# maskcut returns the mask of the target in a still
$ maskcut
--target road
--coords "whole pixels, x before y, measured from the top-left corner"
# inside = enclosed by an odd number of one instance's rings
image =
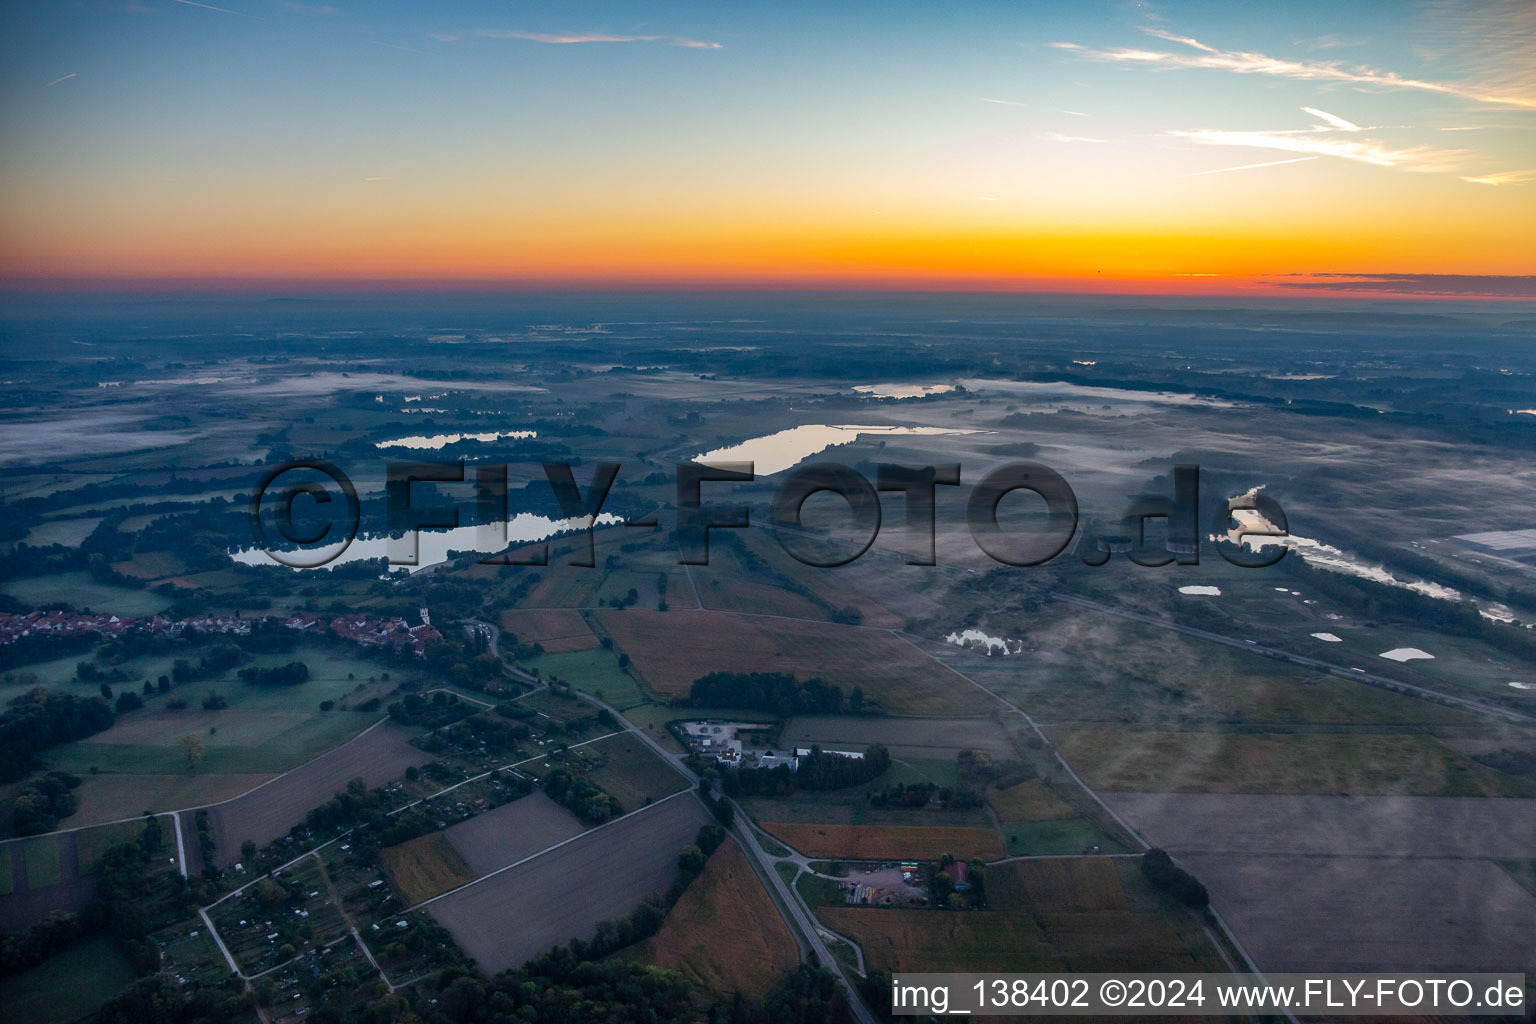
[[[774,860],[761,846],[748,821],[747,813],[731,801],[736,813],[734,829],[744,849],[752,860],[759,876],[765,879],[777,896],[781,910],[787,909],[792,930],[800,932],[806,945],[814,952],[820,965],[830,971],[844,989],[851,1013],[860,1024],[878,1024],[877,1019],[864,1003],[856,988],[845,975],[842,966],[826,945],[810,912],[793,889],[787,885],[773,866]],[[583,700],[610,713],[633,734],[686,778],[696,793],[699,777],[685,764],[682,757],[667,750],[644,730],[624,719],[621,713],[597,698],[585,693],[577,693]]]

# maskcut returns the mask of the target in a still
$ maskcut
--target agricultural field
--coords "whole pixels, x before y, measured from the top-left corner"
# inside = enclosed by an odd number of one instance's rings
[[[709,818],[699,801],[685,795],[642,810],[591,831],[561,848],[556,855],[543,855],[430,903],[425,907],[487,975],[518,965],[557,944],[592,936],[599,921],[625,915],[647,895],[664,891],[675,875],[678,850],[691,843]]]
[[[615,640],[616,649],[628,654],[648,688],[667,698],[686,697],[694,679],[714,671],[791,673],[802,679],[818,677],[849,694],[856,687],[888,713],[900,715],[981,714],[994,710],[997,703],[934,663],[920,651],[883,630],[819,623],[805,623],[710,612],[686,611],[653,612],[631,608],[623,612],[599,611],[598,619]]]
[[[63,827],[79,827],[114,821],[130,814],[146,811],[161,812],[218,803],[251,790],[275,778],[276,774],[189,774],[184,769],[174,774],[120,774],[108,772],[82,775],[82,785],[75,791],[79,802],[77,811],[63,822]]]
[[[937,860],[946,853],[963,860],[977,858],[992,860],[1006,856],[1001,837],[993,829],[940,826],[875,826],[825,825],[761,821],[760,827],[802,854],[818,858],[858,860]]]
[[[1061,972],[1067,967],[1031,914],[987,911],[953,912],[931,909],[902,909],[832,906],[822,906],[816,914],[830,929],[859,943],[870,967],[888,972],[951,972],[966,971]]]
[[[1183,732],[1057,728],[1047,732],[1071,764],[1094,788],[1140,792],[1189,792],[1342,795],[1495,796],[1536,797],[1536,784],[1486,768],[1432,737],[1416,734],[1343,733],[1253,734],[1215,731]]]
[[[1530,941],[1532,921],[1536,921],[1536,898],[1493,861],[1416,857],[1227,854],[1180,854],[1181,863],[1212,889],[1214,903],[1252,956],[1267,970],[1366,972],[1411,971],[1470,971],[1495,962],[1529,974],[1536,970],[1536,949]]]
[[[522,644],[539,643],[549,654],[591,649],[598,646],[598,640],[579,611],[543,609],[508,609],[501,614],[500,627]],[[511,642],[505,636],[503,642]]]
[[[537,670],[542,678],[559,680],[570,684],[573,688],[595,696],[620,712],[647,702],[648,698],[632,675],[619,667],[617,657],[610,651],[594,645],[591,649],[560,653],[549,653],[521,662],[520,667],[530,671]]]
[[[151,616],[165,610],[171,604],[171,600],[149,590],[131,589],[95,581],[86,571],[57,573],[44,576],[15,578],[0,584],[0,591],[28,605],[44,605],[56,602],[66,602],[77,610],[137,618]]]
[[[28,890],[38,890],[57,885],[63,880],[65,870],[61,858],[66,854],[62,848],[64,840],[62,836],[55,834],[20,840],[19,846],[25,867],[25,877]]]
[[[145,830],[145,821],[141,818],[95,827],[82,829],[75,833],[79,869],[82,874],[93,874],[98,867],[100,859],[111,847],[122,844],[137,842]],[[171,815],[159,815],[156,820],[159,826],[161,849],[174,855],[175,847],[174,825]]]
[[[471,880],[500,869],[580,834],[586,828],[577,818],[538,789],[528,795],[482,813],[448,828],[442,835],[466,865]]]
[[[408,907],[471,881],[476,877],[476,873],[453,846],[444,832],[434,832],[380,851],[379,862],[387,877]]]
[[[682,972],[710,991],[721,994],[740,992],[755,999],[764,996],[782,974],[794,968],[799,960],[796,942],[772,900],[734,839],[728,839],[710,858],[703,874],[690,887],[669,913],[659,932],[622,955],[639,962]]]
[[[94,769],[123,774],[172,776],[187,773],[179,743],[184,734],[197,734],[206,753],[197,770],[207,775],[252,775],[283,771],[338,746],[378,720],[382,713],[346,710],[372,697],[385,698],[395,685],[382,677],[389,672],[341,647],[301,645],[290,651],[259,654],[240,666],[266,668],[302,660],[311,671],[308,681],[291,687],[249,685],[235,677],[234,669],[215,678],[177,686],[167,695],[145,697],[145,708],[120,715],[111,728],[86,739],[54,748],[46,757],[51,766],[85,776]],[[172,671],[171,656],[144,656],[123,663],[131,681],[115,685],[113,690],[138,689],[138,680],[153,680]],[[33,667],[72,678],[79,657]],[[229,706],[215,711],[200,708],[204,695],[216,692]],[[94,695],[98,685],[68,682],[71,692]],[[165,706],[170,697],[185,700],[190,706],[177,710]],[[319,711],[320,703],[330,701],[335,709]]]
[[[987,910],[963,912],[824,906],[816,912],[831,928],[860,942],[871,965],[884,970],[1127,971],[1211,971],[1223,967],[1198,918],[1173,904],[1142,880],[1136,859],[1082,858],[990,864],[986,871]]]
[[[986,797],[987,802],[1005,827],[1014,824],[1042,821],[1054,821],[1077,817],[1077,811],[1040,782],[1033,780],[1028,780],[1003,789],[990,790]]]
[[[210,825],[218,847],[216,861],[222,867],[238,862],[241,843],[249,838],[261,846],[286,834],[291,827],[302,822],[309,810],[323,803],[357,776],[373,787],[399,778],[407,767],[432,761],[432,756],[406,742],[406,733],[397,726],[386,722],[248,793],[209,808]]]
[[[1305,963],[1315,970],[1459,969],[1492,956],[1530,970],[1529,923],[1536,918],[1536,897],[1498,866],[1500,861],[1525,856],[1536,845],[1536,800],[1473,798],[1115,794],[1106,797],[1140,831],[1173,854],[1212,890],[1214,901],[1250,952],[1273,971]],[[1256,893],[1286,891],[1286,900],[1262,901]],[[1433,934],[1413,924],[1428,918],[1437,922]]]
[[[70,947],[25,972],[0,979],[0,1003],[8,1020],[35,1022],[78,1020],[91,1014],[133,980],[133,971],[110,937],[102,936]]]
[[[996,910],[1029,910],[1080,913],[1128,910],[1128,903],[1114,859],[1101,857],[1028,860],[991,865],[986,870],[986,890],[989,907]]]
[[[687,781],[678,771],[661,759],[639,739],[627,732],[600,740],[570,752],[567,761],[573,767],[583,764],[588,766],[581,774],[614,797],[625,811],[633,810],[687,788]]]

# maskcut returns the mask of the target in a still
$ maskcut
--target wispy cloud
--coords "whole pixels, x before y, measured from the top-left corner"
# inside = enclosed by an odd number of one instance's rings
[[[1341,117],[1315,108],[1307,107],[1301,107],[1303,111],[1326,122],[1328,126],[1335,130],[1347,132],[1356,132],[1368,130]]]
[[[1259,283],[1294,289],[1364,291],[1443,296],[1473,296],[1511,298],[1536,298],[1536,276],[1427,274],[1411,273],[1312,273],[1287,275],[1282,280],[1267,280]]]
[[[1039,138],[1048,141],[1063,143],[1107,144],[1108,140],[1092,137],[1072,135],[1054,131],[1040,133]]]
[[[652,35],[622,35],[603,33],[587,33],[553,34],[491,29],[482,29],[473,33],[486,38],[517,39],[552,45],[566,45],[596,43],[658,42],[679,47],[702,49],[722,49],[722,44],[683,37]]]
[[[1019,101],[986,97],[976,97],[982,102],[1001,105],[1017,107],[1028,107],[1029,104]]]
[[[77,77],[77,73],[72,72],[55,79],[46,84],[45,88],[54,86],[63,82]]]
[[[256,20],[260,20],[253,15],[209,4],[197,2],[194,0],[173,0],[173,2],[184,5]]]
[[[1410,78],[1391,72],[1363,66],[1347,66],[1335,61],[1293,60],[1253,52],[1220,50],[1190,37],[1180,36],[1151,26],[1142,30],[1157,38],[1188,47],[1195,53],[1129,48],[1099,50],[1068,42],[1048,44],[1091,60],[1131,64],[1158,69],[1214,69],[1243,74],[1256,74],[1305,80],[1337,82],[1390,89],[1424,91],[1448,95],[1484,104],[1536,108],[1536,97],[1514,93],[1492,92],[1467,85]]]
[[[1466,150],[1446,150],[1427,146],[1395,147],[1375,138],[1339,138],[1339,134],[1354,135],[1369,130],[1336,115],[1304,106],[1302,110],[1325,122],[1305,129],[1247,130],[1196,129],[1171,131],[1169,135],[1203,145],[1229,146],[1277,150],[1314,156],[1326,156],[1384,167],[1425,172],[1449,172],[1460,168],[1468,155]],[[1241,169],[1265,165],[1244,165]]]
[[[1493,186],[1523,184],[1536,179],[1536,171],[1525,170],[1494,173],[1481,176],[1464,176],[1460,179],[1469,183]]]
[[[1203,176],[1271,167],[1317,160],[1319,156],[1303,156],[1288,159],[1241,165],[1221,168],[1199,172],[1192,176]]]

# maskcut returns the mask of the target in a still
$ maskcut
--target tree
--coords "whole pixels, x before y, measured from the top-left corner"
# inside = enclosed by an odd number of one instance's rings
[[[188,769],[189,773],[194,773],[205,757],[205,748],[203,742],[197,735],[189,733],[182,736],[179,741],[179,747]]]
[[[254,861],[257,851],[257,845],[253,840],[247,839],[242,842],[241,847],[242,862],[250,862]]]

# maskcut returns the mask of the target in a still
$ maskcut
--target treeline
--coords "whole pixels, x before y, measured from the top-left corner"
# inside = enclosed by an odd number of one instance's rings
[[[13,698],[0,716],[0,782],[15,782],[36,766],[37,755],[50,747],[80,739],[105,730],[113,724],[114,714],[106,700],[99,697],[84,697],[47,691],[39,687]]]
[[[1161,889],[1183,904],[1196,910],[1204,910],[1210,901],[1205,887],[1188,872],[1176,865],[1166,852],[1156,847],[1145,852],[1140,862],[1143,875],[1155,886]]]
[[[699,707],[737,707],[768,711],[780,717],[796,714],[857,714],[870,712],[861,689],[856,687],[845,701],[841,688],[814,677],[801,682],[791,673],[741,673],[716,671],[697,679],[691,684],[689,702]]]
[[[299,661],[293,661],[285,665],[266,668],[254,666],[241,669],[237,674],[242,681],[251,685],[276,686],[292,686],[306,682],[309,677],[309,670],[306,663]]]
[[[799,757],[797,770],[792,772],[786,764],[770,769],[742,768],[725,768],[721,770],[721,786],[727,796],[788,796],[799,790],[828,790],[863,785],[889,770],[891,760],[887,748],[878,743],[867,748],[862,759],[823,751],[817,746],[813,746],[809,755]]]

